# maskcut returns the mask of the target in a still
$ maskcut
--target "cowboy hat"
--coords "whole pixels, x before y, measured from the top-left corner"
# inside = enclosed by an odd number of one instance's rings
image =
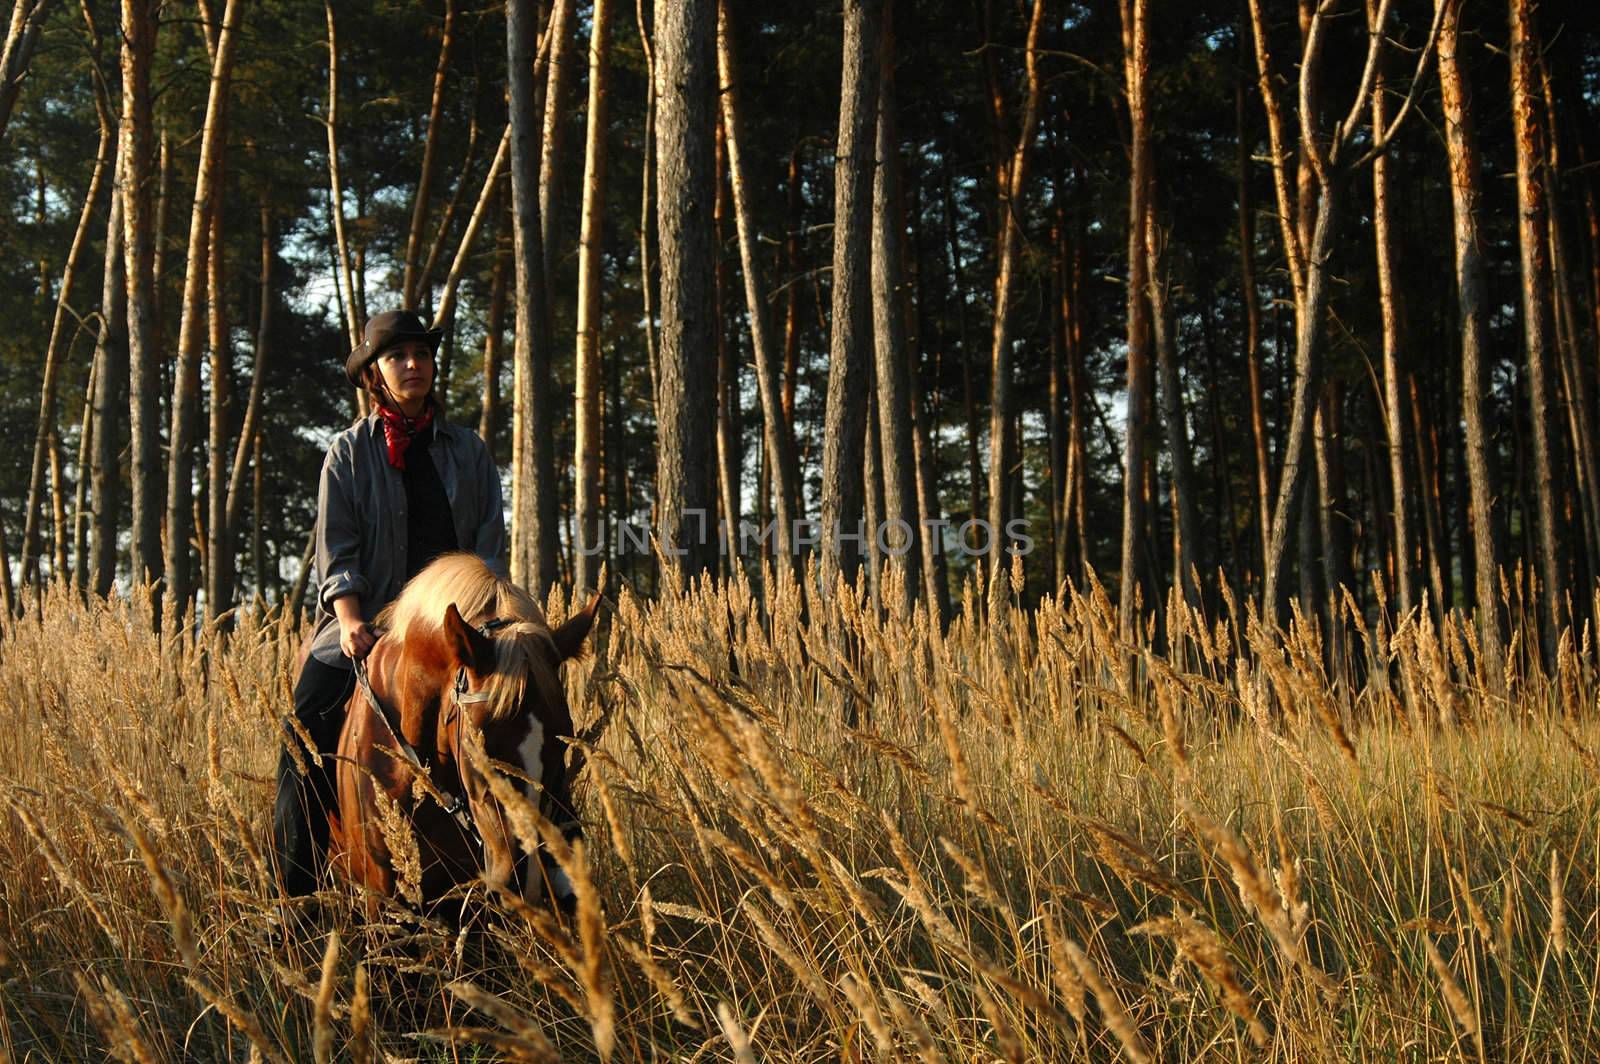
[[[419,340],[426,343],[435,355],[443,335],[443,329],[428,329],[415,311],[403,309],[383,312],[374,316],[367,322],[362,343],[352,350],[346,361],[346,374],[351,383],[357,387],[363,387],[362,375],[367,365],[386,350],[400,343],[412,340]]]

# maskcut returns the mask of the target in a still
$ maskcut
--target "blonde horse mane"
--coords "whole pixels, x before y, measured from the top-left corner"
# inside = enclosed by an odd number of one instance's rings
[[[465,622],[476,627],[495,619],[513,622],[489,633],[495,647],[495,663],[484,688],[488,695],[486,717],[498,721],[513,714],[522,701],[528,680],[532,677],[545,701],[561,694],[560,681],[553,667],[537,668],[539,664],[557,661],[554,640],[540,606],[525,590],[498,576],[478,556],[463,551],[441,555],[407,583],[398,597],[380,612],[375,623],[402,644],[414,637],[436,635],[442,628],[446,609],[453,603]],[[541,645],[549,650],[549,657],[538,652]]]

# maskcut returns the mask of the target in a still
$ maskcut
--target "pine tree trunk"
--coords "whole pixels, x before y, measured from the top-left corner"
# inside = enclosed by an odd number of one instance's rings
[[[1076,573],[1080,586],[1087,587],[1090,570],[1088,537],[1086,533],[1087,515],[1087,481],[1088,477],[1085,423],[1087,408],[1092,399],[1087,393],[1091,386],[1087,371],[1083,338],[1085,307],[1082,297],[1084,251],[1087,235],[1086,211],[1080,209],[1076,239],[1073,244],[1073,264],[1068,286],[1073,309],[1067,336],[1069,355],[1068,378],[1069,429],[1068,450],[1068,491],[1072,513],[1069,527],[1073,529],[1077,546]],[[1079,173],[1079,188],[1083,189],[1083,176]],[[1087,194],[1080,191],[1080,204]]]
[[[1239,232],[1241,267],[1241,285],[1246,327],[1245,348],[1248,379],[1251,427],[1255,461],[1254,497],[1260,556],[1263,561],[1266,557],[1271,518],[1270,464],[1265,420],[1261,362],[1261,311],[1255,273],[1255,233],[1250,174],[1250,153],[1245,134],[1244,85],[1241,79],[1235,86],[1237,145]]]
[[[1572,501],[1583,519],[1585,552],[1574,558],[1574,564],[1581,560],[1584,564],[1575,578],[1578,587],[1593,587],[1600,568],[1600,481],[1595,472],[1595,447],[1588,376],[1578,349],[1581,340],[1570,280],[1577,272],[1567,255],[1560,202],[1562,168],[1556,108],[1548,64],[1541,54],[1538,64],[1550,143],[1544,168],[1548,204],[1546,218],[1550,251],[1554,323],[1565,409],[1577,475],[1577,498]],[[1575,611],[1573,623],[1580,624],[1588,611],[1588,596],[1578,596],[1573,603]]]
[[[214,63],[202,136],[190,231],[174,381],[169,439],[165,581],[171,607],[182,612],[192,595],[191,519],[194,502],[192,479],[199,387],[199,362],[206,307],[206,272],[209,266],[209,244],[216,198],[222,195],[223,146],[225,142],[226,110],[241,0],[228,0]]]
[[[444,90],[454,36],[455,0],[444,0],[445,7],[439,54],[434,75],[427,129],[424,138],[421,171],[413,200],[411,220],[408,230],[401,290],[403,304],[408,308],[416,308],[423,294],[421,290],[421,246],[426,225],[436,163],[438,143],[443,134],[441,127]]]
[[[258,430],[252,439],[252,511],[251,560],[254,591],[254,600],[258,607],[264,607],[267,599],[265,576],[267,569],[265,557],[263,529],[264,521],[264,483],[262,453],[262,433]]]
[[[1331,673],[1346,664],[1342,617],[1343,592],[1350,584],[1340,517],[1343,507],[1342,451],[1339,436],[1339,390],[1336,381],[1327,381],[1322,386],[1314,419],[1313,436],[1317,486],[1320,492],[1318,512],[1318,533],[1322,548],[1323,583],[1324,595],[1318,600],[1326,649],[1325,660]]]
[[[720,536],[727,549],[718,551],[719,571],[724,578],[731,578],[735,565],[741,515],[741,452],[739,436],[741,417],[738,389],[739,370],[736,349],[728,319],[728,273],[729,269],[727,217],[730,212],[724,126],[718,119],[714,138],[716,183],[713,217],[713,229],[715,245],[713,283],[713,315],[716,355],[716,446],[717,472],[715,489],[717,494]]]
[[[225,501],[220,515],[229,562],[228,574],[231,581],[237,576],[233,559],[236,554],[244,492],[244,477],[252,446],[259,452],[260,440],[259,422],[271,333],[272,312],[274,301],[272,281],[276,244],[269,193],[263,188],[259,195],[258,213],[261,236],[260,260],[259,311],[250,388],[243,418],[238,433],[227,482]],[[259,550],[260,515],[257,511],[252,542],[252,558]],[[258,574],[254,584],[257,594],[263,593]],[[230,588],[226,600],[231,604],[234,595]],[[225,457],[225,449],[218,448],[217,457]],[[255,460],[258,466],[260,460],[257,452]]]
[[[965,436],[968,471],[969,502],[966,515],[975,520],[981,513],[981,495],[983,480],[979,446],[980,432],[976,398],[977,386],[973,378],[975,355],[968,328],[965,297],[956,297],[957,333],[961,355],[962,397],[966,428]],[[947,169],[944,186],[944,211],[951,275],[956,293],[965,293],[967,289],[959,238],[959,227],[950,175]]]
[[[62,469],[60,433],[52,428],[48,439],[52,508],[52,580],[58,583],[68,580],[68,542],[65,480]]]
[[[94,354],[96,385],[93,397],[93,446],[90,469],[93,522],[89,563],[95,595],[103,597],[110,593],[116,576],[118,520],[122,493],[119,457],[125,427],[123,421],[128,402],[127,299],[123,267],[123,168],[125,160],[119,149],[106,235],[100,316]]]
[[[482,364],[482,394],[479,433],[491,455],[497,454],[498,425],[500,420],[500,377],[510,245],[503,231],[497,235],[490,287],[490,301]],[[500,212],[503,218],[505,198],[502,194]]]
[[[1129,106],[1132,168],[1130,173],[1127,305],[1127,385],[1119,610],[1122,640],[1132,643],[1140,627],[1136,601],[1143,544],[1139,541],[1145,523],[1143,482],[1149,401],[1151,332],[1148,299],[1148,261],[1144,231],[1149,219],[1150,130],[1144,83],[1149,69],[1149,46],[1146,29],[1147,0],[1121,0],[1125,82]]]
[[[51,0],[16,0],[0,59],[0,144],[4,143],[5,132],[38,43],[42,25],[50,10]]]
[[[1386,152],[1375,160],[1373,171],[1373,226],[1382,329],[1383,359],[1383,407],[1393,499],[1394,586],[1399,614],[1409,613],[1416,601],[1414,586],[1416,564],[1411,535],[1410,495],[1405,470],[1405,438],[1402,401],[1402,375],[1399,356],[1404,344],[1403,308],[1395,274],[1396,246],[1390,215],[1391,190],[1390,161]],[[1387,80],[1380,68],[1372,93],[1373,127],[1380,129],[1387,124]]]
[[[1588,137],[1581,127],[1578,136],[1579,166],[1583,171],[1583,184],[1587,242],[1590,270],[1589,299],[1594,321],[1591,327],[1597,353],[1600,354],[1600,210],[1595,191],[1595,181],[1588,152]]]
[[[151,324],[154,349],[163,353],[160,390],[162,423],[168,418],[171,377],[171,362],[165,356],[167,352],[165,329],[169,315],[167,294],[171,286],[166,283],[170,273],[165,261],[172,243],[169,237],[173,180],[173,165],[170,129],[164,122],[159,130],[154,213],[153,246],[153,270],[154,316]]]
[[[651,255],[651,233],[655,212],[652,206],[652,194],[656,177],[655,155],[656,103],[656,70],[649,32],[645,24],[643,2],[635,6],[637,29],[645,61],[646,87],[645,123],[641,164],[641,183],[638,239],[640,272],[640,285],[647,364],[649,374],[651,411],[659,411],[659,348],[656,329],[657,305],[657,281]]]
[[[797,371],[800,334],[799,306],[800,302],[801,247],[800,236],[804,222],[800,158],[800,148],[798,143],[791,152],[786,173],[786,235],[784,243],[785,313],[782,387],[783,419],[789,430],[788,448],[791,455],[796,455],[794,402],[798,375]],[[804,510],[797,460],[790,473],[794,497],[795,518],[799,518]]]
[[[950,617],[947,563],[943,550],[943,509],[938,490],[940,473],[930,425],[929,408],[932,404],[922,390],[923,340],[934,333],[928,320],[929,303],[924,289],[923,245],[917,228],[924,218],[922,187],[915,178],[902,181],[900,206],[905,208],[905,191],[911,191],[914,206],[906,217],[903,229],[911,235],[903,246],[905,263],[904,274],[911,278],[909,322],[915,336],[906,346],[908,399],[912,415],[913,443],[919,525],[917,531],[921,550],[924,603],[928,608],[930,618],[942,627]]]
[[[495,193],[505,168],[512,132],[509,124],[500,140],[494,158],[486,175],[472,214],[469,219],[441,290],[438,307],[434,315],[434,327],[444,327],[446,323],[453,322],[459,286],[469,262],[469,255],[484,221],[492,208]],[[441,384],[448,379],[447,365],[441,367]]]
[[[707,427],[715,416],[715,369],[711,362],[715,348],[712,279],[714,263],[712,206],[715,198],[714,121],[716,0],[683,0],[656,6],[654,44],[657,162],[656,180],[661,300],[656,527],[668,564],[682,576],[694,576],[715,565],[708,533],[712,455]]]
[[[416,301],[420,306],[432,306],[431,287],[433,277],[446,240],[450,233],[452,223],[465,190],[475,162],[480,138],[478,122],[475,115],[469,123],[468,144],[448,201],[439,221],[415,285]],[[503,175],[505,163],[501,160],[499,173]]]
[[[99,197],[108,162],[116,166],[112,155],[113,131],[108,114],[102,113],[96,158],[75,232],[63,266],[60,287],[46,350],[40,394],[39,418],[34,442],[26,505],[21,564],[23,581],[39,581],[40,529],[47,441],[56,419],[56,398],[70,303],[76,279],[77,268]]]
[[[1174,552],[1178,572],[1173,585],[1182,588],[1185,601],[1193,607],[1201,604],[1199,573],[1205,562],[1200,550],[1193,469],[1187,414],[1178,367],[1177,328],[1169,305],[1162,238],[1156,223],[1152,193],[1146,200],[1145,250],[1147,255],[1150,313],[1159,380],[1160,409],[1172,471],[1177,548]]]
[[[153,129],[150,80],[156,32],[155,13],[150,0],[122,0],[122,40],[123,124],[122,128],[124,253],[126,257],[127,318],[131,424],[132,581],[136,586],[158,580],[162,572],[161,516],[160,381],[161,354],[155,343],[157,305],[154,284],[154,248],[151,203]],[[153,604],[159,617],[160,584],[153,589]]]
[[[350,249],[345,230],[342,183],[337,134],[338,122],[338,45],[332,0],[324,0],[328,39],[328,98],[324,123],[327,137],[330,202],[336,253],[334,266],[344,307],[348,342],[352,350],[361,343],[365,322],[358,309],[352,271]],[[364,398],[360,405],[365,408]]]
[[[206,621],[214,621],[233,605],[234,581],[234,543],[228,521],[227,509],[230,468],[228,445],[233,400],[232,353],[227,321],[226,288],[221,195],[213,202],[209,250],[210,332],[209,339],[211,382],[207,451],[207,511]]]
[[[541,154],[534,66],[535,11],[532,0],[507,0],[507,18],[510,118],[509,160],[513,205],[513,252],[516,276],[514,366],[511,576],[541,600],[557,569],[557,521],[552,418],[553,404],[551,372],[552,349],[546,293],[538,190]]]
[[[866,397],[866,423],[864,436],[863,493],[864,527],[867,531],[861,546],[869,598],[873,611],[883,610],[882,576],[883,559],[877,547],[875,531],[881,527],[884,509],[877,394],[869,386]]]
[[[913,363],[908,369],[908,383],[914,418],[914,458],[917,479],[918,533],[922,555],[922,575],[925,597],[934,619],[942,624],[949,619],[951,612],[947,566],[940,529],[945,522],[938,492],[939,473],[928,412],[921,390],[917,366]]]
[[[822,531],[822,587],[825,595],[833,595],[837,578],[854,579],[862,556],[858,539],[847,548],[844,537],[856,535],[863,516],[865,483],[862,474],[867,423],[866,395],[871,337],[870,269],[872,168],[878,80],[881,7],[879,0],[846,0],[840,111],[836,148],[833,271],[830,357],[826,399],[821,509]]]
[[[746,300],[763,422],[764,468],[770,481],[776,530],[774,546],[782,567],[793,573],[796,560],[793,531],[796,518],[796,461],[793,431],[781,392],[783,386],[760,276],[753,211],[744,166],[736,55],[726,0],[720,0],[718,11],[719,22],[718,49],[721,90],[721,113]],[[795,313],[797,286],[792,279],[788,286],[789,314]],[[785,248],[798,239],[791,234]]]
[[[93,415],[94,393],[97,387],[97,364],[91,359],[81,412],[79,438],[75,464],[76,476],[74,485],[70,532],[72,554],[71,581],[73,592],[81,600],[85,597],[88,578],[88,514],[86,509],[90,479],[90,458],[93,452]]]
[[[0,519],[0,633],[2,633],[17,614],[16,596],[11,573],[11,564],[4,533],[4,521]]]
[[[1488,335],[1488,313],[1482,243],[1478,237],[1478,204],[1482,198],[1477,138],[1467,87],[1458,59],[1460,0],[1448,0],[1438,43],[1438,82],[1445,112],[1445,148],[1450,158],[1450,194],[1454,217],[1454,249],[1456,265],[1456,296],[1461,327],[1461,406],[1466,429],[1467,484],[1472,498],[1472,541],[1477,602],[1478,636],[1486,674],[1496,688],[1502,683],[1502,633],[1499,594],[1499,519],[1494,512],[1494,491],[1490,463],[1490,434],[1482,412],[1485,393],[1485,340]]]
[[[1530,409],[1533,433],[1533,470],[1538,513],[1538,568],[1542,585],[1538,592],[1544,629],[1541,640],[1547,665],[1553,663],[1557,638],[1565,615],[1560,601],[1566,592],[1556,522],[1553,448],[1550,424],[1551,387],[1548,377],[1549,343],[1548,327],[1551,319],[1550,261],[1545,214],[1547,208],[1543,174],[1545,137],[1540,121],[1535,73],[1539,43],[1530,0],[1510,0],[1512,106],[1515,134],[1523,328],[1527,362]]]
[[[1050,245],[1051,263],[1049,379],[1046,421],[1049,445],[1050,471],[1050,515],[1052,539],[1052,588],[1059,589],[1068,581],[1068,523],[1069,511],[1067,503],[1068,461],[1067,427],[1064,415],[1068,377],[1066,329],[1070,309],[1066,292],[1067,252],[1065,210],[1061,200],[1063,182],[1058,182]]]
[[[1424,405],[1416,376],[1408,378],[1408,386],[1412,433],[1416,443],[1418,475],[1418,501],[1423,527],[1425,550],[1423,565],[1429,584],[1432,602],[1431,612],[1436,613],[1445,605],[1443,566],[1444,541],[1438,503],[1438,458],[1436,448],[1436,436]]]
[[[1037,63],[1039,36],[1043,21],[1044,0],[1033,0],[1025,54],[1027,89],[1018,139],[1003,172],[999,203],[999,261],[995,292],[995,311],[991,341],[990,462],[989,474],[990,606],[1003,602],[1009,583],[1004,577],[1009,563],[1008,503],[1013,457],[1017,447],[1012,430],[1012,334],[1015,328],[1013,307],[1020,269],[1022,200],[1025,192],[1032,144],[1038,123],[1040,86]]]
[[[595,0],[589,51],[588,121],[579,243],[575,388],[575,447],[574,546],[575,590],[583,594],[596,586],[602,561],[600,494],[601,479],[600,460],[603,428],[600,388],[601,370],[600,332],[602,323],[600,292],[606,169],[606,136],[609,106],[609,28],[612,0]]]
[[[543,143],[539,181],[539,213],[546,285],[552,284],[560,207],[560,179],[568,109],[567,100],[573,72],[578,64],[572,53],[575,0],[554,0],[541,48],[547,53],[547,80],[543,103]],[[547,291],[546,304],[554,302]]]
[[[895,51],[891,5],[886,5],[883,24],[876,139],[876,163],[873,190],[872,263],[873,322],[880,463],[884,501],[879,523],[870,523],[876,549],[879,528],[885,528],[881,541],[895,559],[893,571],[899,586],[894,594],[907,604],[915,603],[921,567],[911,405],[909,399],[901,243],[903,216],[899,201],[901,169],[896,129],[893,73]]]

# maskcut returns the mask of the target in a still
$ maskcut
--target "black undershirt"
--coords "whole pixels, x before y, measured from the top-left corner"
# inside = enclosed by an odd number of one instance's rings
[[[407,580],[414,576],[439,555],[457,549],[458,544],[449,500],[429,450],[435,438],[435,427],[430,423],[415,436],[406,453],[406,466],[402,473],[407,503]]]

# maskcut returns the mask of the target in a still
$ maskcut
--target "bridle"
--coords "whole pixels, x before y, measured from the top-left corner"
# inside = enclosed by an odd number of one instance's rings
[[[468,811],[467,804],[461,793],[446,791],[433,782],[431,774],[417,751],[404,737],[400,729],[372,687],[364,658],[354,663],[358,684],[367,702],[385,724],[401,755],[430,785],[427,789],[444,811],[472,838],[482,845],[482,837]],[[466,706],[485,703],[491,698],[487,690],[469,691],[467,670],[464,665],[459,667],[452,688],[452,700],[447,714],[458,716]],[[497,629],[517,623],[512,619],[496,618],[474,627],[487,640]]]

